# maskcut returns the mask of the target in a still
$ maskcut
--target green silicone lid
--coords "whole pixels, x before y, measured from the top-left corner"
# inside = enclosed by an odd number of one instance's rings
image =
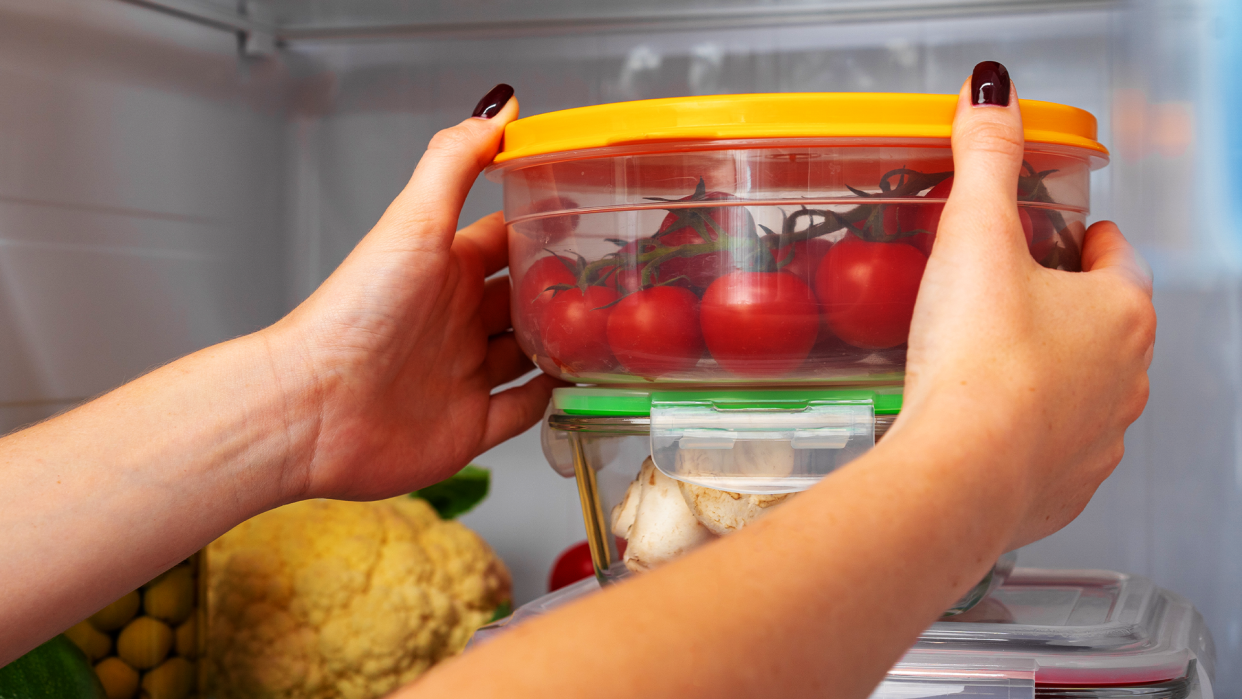
[[[877,415],[891,415],[899,413],[902,405],[902,386],[893,387],[836,389],[766,389],[762,390],[732,389],[659,391],[592,387],[571,387],[554,389],[552,402],[555,408],[571,415],[588,416],[646,416],[650,414],[652,401],[713,401],[717,406],[737,409],[794,408],[814,402],[829,401],[853,402],[871,400]]]

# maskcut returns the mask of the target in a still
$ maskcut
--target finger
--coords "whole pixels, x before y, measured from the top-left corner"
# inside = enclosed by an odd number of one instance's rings
[[[455,251],[461,247],[469,247],[473,254],[478,255],[483,264],[485,277],[492,275],[508,266],[508,240],[502,212],[495,212],[458,231],[453,242]]]
[[[1084,272],[1097,271],[1107,271],[1121,275],[1145,291],[1149,298],[1152,294],[1152,278],[1150,266],[1126,239],[1115,224],[1110,221],[1102,221],[1094,224],[1087,229],[1083,244],[1082,265]]]
[[[503,333],[489,340],[487,354],[484,361],[484,368],[490,386],[495,387],[518,379],[535,368],[530,358],[526,357],[517,343],[513,333]]]
[[[485,283],[484,293],[480,305],[480,314],[485,333],[489,336],[497,335],[511,329],[510,308],[510,283],[507,275],[488,279]]]
[[[952,147],[954,166],[953,185],[942,215],[937,236],[949,247],[967,246],[975,250],[1005,249],[1015,253],[1025,249],[1016,202],[1018,178],[1023,159],[1024,143],[1022,120],[1016,90],[1010,84],[1004,67],[991,61],[977,65],[974,74],[960,92],[952,129]],[[992,100],[978,104],[980,93]]]
[[[443,249],[450,245],[458,223],[458,216],[467,194],[483,168],[490,164],[499,149],[505,126],[517,117],[519,108],[516,98],[511,97],[493,118],[472,117],[452,127],[440,131],[433,137],[407,185],[385,213],[382,221],[397,224],[394,229],[421,240],[427,247]]]
[[[488,412],[488,419],[481,450],[487,450],[525,431],[542,419],[554,388],[571,385],[545,374],[540,374],[525,384],[505,390],[492,396]]]

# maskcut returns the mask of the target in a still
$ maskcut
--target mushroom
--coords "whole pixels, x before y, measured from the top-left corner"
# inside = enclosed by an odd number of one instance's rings
[[[682,555],[716,537],[693,514],[681,493],[677,482],[660,472],[649,457],[644,462],[637,479],[631,485],[624,500],[612,511],[613,532],[617,533],[633,514],[625,530],[627,545],[624,560],[626,567],[633,572],[646,571]]]
[[[792,494],[745,494],[708,488],[680,481],[679,487],[687,505],[697,520],[715,535],[724,535],[740,529],[760,516],[769,508],[779,504]]]
[[[676,458],[676,472],[687,476],[704,475],[713,478],[746,478],[763,477],[776,478],[788,476],[793,472],[795,464],[795,452],[789,441],[765,440],[738,440],[731,449],[679,449]]]
[[[623,538],[628,538],[630,529],[634,522],[641,496],[642,484],[650,475],[649,471],[655,467],[652,461],[649,457],[643,463],[638,475],[629,485],[621,502],[614,506],[611,513],[611,530],[614,535]]]

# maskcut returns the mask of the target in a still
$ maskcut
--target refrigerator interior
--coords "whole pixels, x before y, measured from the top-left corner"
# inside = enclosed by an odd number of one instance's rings
[[[1141,574],[1191,599],[1206,616],[1218,643],[1220,695],[1241,697],[1242,601],[1242,298],[1242,232],[1236,227],[1239,142],[1226,117],[1240,79],[1230,69],[1242,51],[1242,12],[1226,0],[1030,2],[746,2],[693,0],[604,3],[327,1],[139,0],[0,0],[0,329],[0,428],[7,431],[63,410],[177,356],[269,324],[307,295],[363,236],[404,183],[432,133],[467,116],[478,97],[501,80],[515,86],[524,114],[630,99],[735,92],[836,91],[953,92],[979,59],[1006,63],[1022,97],[1069,103],[1095,113],[1113,163],[1093,176],[1093,220],[1112,217],[1141,249],[1155,271],[1159,329],[1147,410],[1129,432],[1125,460],[1076,523],[1021,552],[1021,565],[1112,569]],[[519,604],[542,594],[553,557],[584,534],[575,487],[546,466],[534,430],[477,458],[493,470],[493,495],[463,521],[486,537],[511,566]],[[500,208],[499,186],[481,179],[464,209],[462,224]]]

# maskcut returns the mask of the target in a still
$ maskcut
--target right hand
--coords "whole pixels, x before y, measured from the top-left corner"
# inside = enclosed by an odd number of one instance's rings
[[[978,433],[995,455],[986,478],[1006,478],[1020,507],[1010,549],[1049,535],[1074,519],[1122,458],[1124,431],[1142,412],[1148,396],[1147,368],[1151,362],[1156,324],[1149,269],[1111,221],[1089,227],[1083,245],[1083,273],[1044,269],[1029,256],[1018,217],[1015,193],[1024,149],[1022,125],[1015,88],[1006,107],[971,105],[969,80],[960,97],[953,127],[954,184],[920,288],[910,335],[904,408],[895,432],[934,424],[933,429]]]

